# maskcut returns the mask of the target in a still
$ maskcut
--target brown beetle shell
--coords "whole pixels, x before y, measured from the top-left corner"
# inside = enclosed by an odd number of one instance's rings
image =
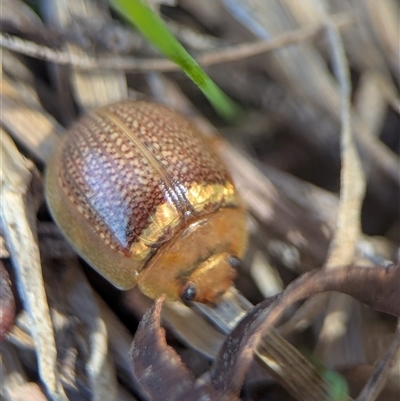
[[[70,131],[49,162],[46,178],[47,201],[54,218],[81,256],[117,287],[127,289],[139,284],[142,291],[154,298],[165,292],[170,299],[177,299],[187,282],[196,282],[196,286],[210,285],[212,277],[222,282],[214,284],[214,289],[202,288],[195,299],[210,301],[230,286],[234,274],[227,265],[229,256],[242,257],[246,240],[245,215],[227,170],[190,123],[178,114],[160,105],[144,102],[123,101],[94,111],[83,117]]]

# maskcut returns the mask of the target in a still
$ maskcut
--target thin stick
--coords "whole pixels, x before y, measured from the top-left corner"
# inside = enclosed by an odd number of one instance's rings
[[[32,57],[57,64],[67,65],[82,69],[110,69],[123,70],[129,72],[158,71],[176,71],[180,69],[176,64],[166,59],[141,59],[130,57],[120,57],[113,54],[97,57],[93,57],[83,54],[76,55],[68,52],[41,45],[4,33],[0,33],[0,46],[7,49]],[[231,62],[255,56],[278,49],[282,47],[302,42],[310,39],[317,35],[324,26],[320,24],[314,24],[309,27],[288,32],[268,41],[262,40],[231,46],[213,51],[204,53],[195,58],[198,63],[203,66],[207,66]],[[339,29],[345,28],[354,23],[353,18],[346,14],[339,14],[333,17],[335,27]]]

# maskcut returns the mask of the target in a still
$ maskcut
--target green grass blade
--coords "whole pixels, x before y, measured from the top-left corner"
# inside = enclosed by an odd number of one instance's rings
[[[328,397],[328,401],[347,401],[348,399],[349,389],[348,384],[345,378],[340,374],[325,367],[315,356],[311,355],[309,351],[305,350],[304,354],[309,361],[313,364],[319,374],[329,383],[330,387]]]
[[[235,103],[221,91],[221,90],[208,76],[171,33],[168,28],[158,15],[151,10],[140,0],[109,0],[112,7],[131,23],[155,46],[171,60],[181,67],[182,69],[199,87],[218,113],[225,118],[231,120],[238,115],[239,109]]]
[[[340,374],[329,370],[325,370],[322,374],[326,381],[331,384],[329,396],[329,401],[346,401],[348,398],[348,394],[349,390],[347,382]]]

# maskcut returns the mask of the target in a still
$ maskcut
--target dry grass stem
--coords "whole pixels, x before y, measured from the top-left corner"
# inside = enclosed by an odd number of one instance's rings
[[[2,144],[1,165],[1,194],[2,202],[1,229],[11,255],[18,279],[18,286],[20,295],[24,302],[24,306],[28,312],[31,321],[33,338],[35,343],[39,366],[39,374],[52,400],[67,400],[58,376],[56,347],[41,271],[40,258],[34,224],[36,211],[28,207],[29,201],[29,188],[32,178],[30,169],[34,166],[23,158],[8,135],[3,130],[0,135]]]
[[[179,70],[179,67],[174,63],[166,59],[142,59],[127,57],[123,58],[119,56],[109,55],[103,55],[96,57],[92,57],[83,52],[76,51],[62,51],[45,46],[11,35],[0,33],[0,45],[4,48],[16,52],[60,65],[66,65],[83,70],[103,69],[108,70],[122,70],[128,72],[142,72],[153,71],[166,72]],[[203,54],[199,54],[195,58],[200,65],[205,66],[227,63],[252,57],[279,49],[279,48],[310,40],[320,32],[323,27],[319,23],[313,26],[307,27],[283,34],[276,38],[266,41],[264,40],[230,46],[226,46],[216,51],[209,51]],[[344,29],[353,23],[352,17],[345,15],[338,15],[333,17],[336,26],[340,29]]]

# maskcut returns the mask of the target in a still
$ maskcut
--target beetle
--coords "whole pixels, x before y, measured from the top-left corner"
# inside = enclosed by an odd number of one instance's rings
[[[203,302],[215,302],[232,284],[238,259],[243,256],[247,239],[245,211],[228,172],[221,160],[216,156],[205,139],[188,120],[169,108],[150,102],[125,100],[92,111],[79,120],[70,130],[50,159],[45,180],[47,202],[54,219],[74,248],[95,269],[119,289],[129,289],[137,285],[143,293],[156,300],[162,293],[170,300],[182,299]]]

